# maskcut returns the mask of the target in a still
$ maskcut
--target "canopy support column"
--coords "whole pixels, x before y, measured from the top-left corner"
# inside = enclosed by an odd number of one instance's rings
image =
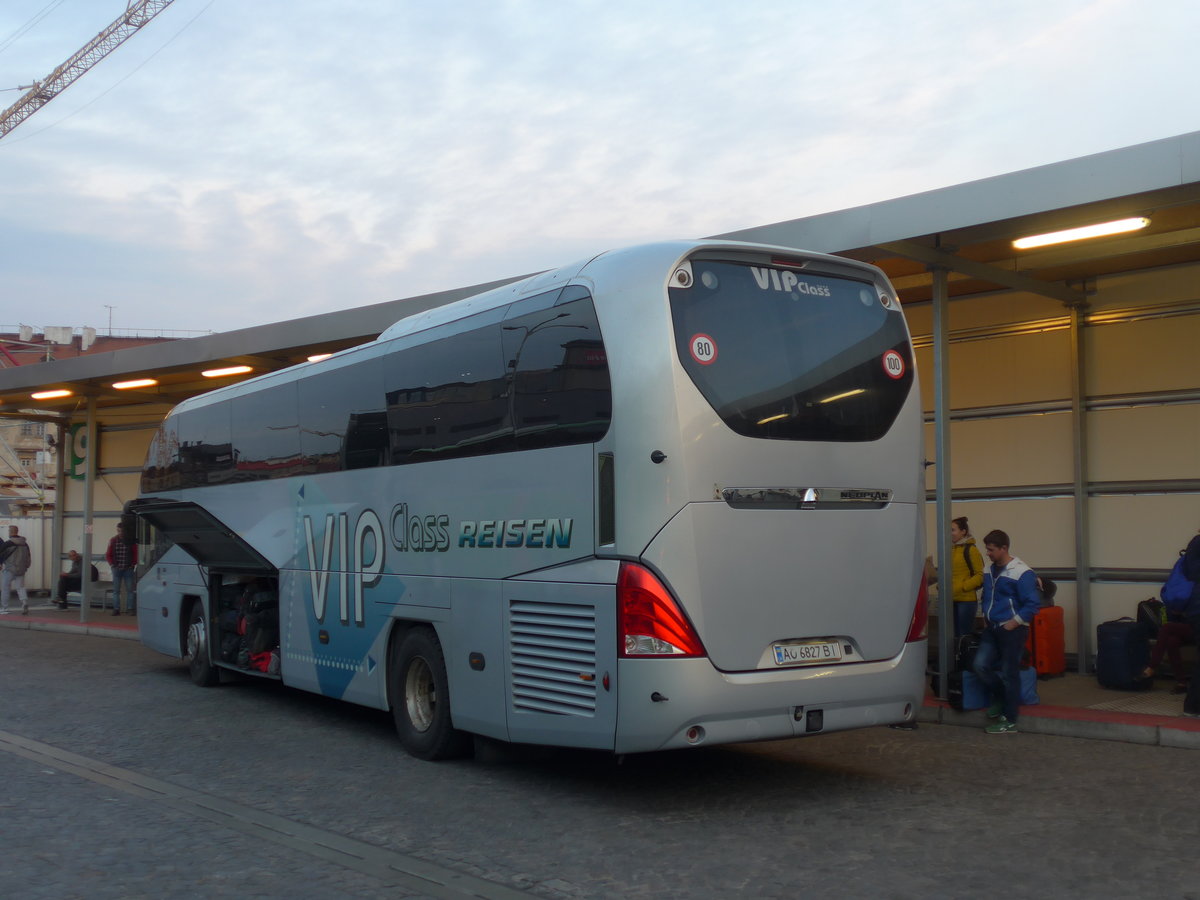
[[[1091,650],[1092,619],[1090,597],[1091,568],[1090,563],[1090,514],[1087,417],[1086,398],[1087,355],[1084,340],[1084,330],[1087,302],[1070,304],[1071,318],[1070,332],[1074,518],[1077,621],[1077,672],[1087,674]]]
[[[934,398],[936,502],[936,531],[935,544],[937,548],[939,612],[937,670],[940,674],[938,694],[944,700],[948,695],[948,675],[953,667],[951,644],[953,632],[953,600],[950,586],[951,568],[951,542],[949,534],[952,496],[949,414],[949,319],[948,272],[945,268],[932,267],[933,344],[934,348]]]
[[[63,536],[65,518],[64,511],[67,493],[65,477],[65,457],[70,452],[66,442],[68,433],[63,421],[55,424],[54,448],[55,466],[54,484],[55,488],[55,501],[52,514],[51,541],[51,572],[48,582],[53,598],[57,601],[57,591],[62,572]]]
[[[94,523],[94,492],[98,452],[96,402],[95,397],[89,397],[87,402],[86,437],[86,449],[83,510],[84,522],[82,541],[82,557],[80,587],[81,598],[80,611],[80,622],[84,624],[87,620],[94,587],[89,576],[92,559]]]

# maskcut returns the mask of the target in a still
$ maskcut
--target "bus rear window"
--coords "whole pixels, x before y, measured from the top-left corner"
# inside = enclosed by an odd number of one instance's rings
[[[885,308],[873,283],[807,273],[796,269],[709,260],[692,260],[692,286],[669,288],[678,358],[696,386],[729,428],[739,434],[765,439],[850,442],[876,440],[884,435],[895,420],[913,383],[912,351],[902,314],[895,305]]]

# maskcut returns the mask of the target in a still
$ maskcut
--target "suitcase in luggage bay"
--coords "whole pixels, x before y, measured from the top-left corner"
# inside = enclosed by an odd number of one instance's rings
[[[1096,673],[1099,684],[1104,687],[1122,690],[1143,690],[1151,686],[1152,680],[1141,676],[1149,661],[1149,640],[1143,627],[1132,618],[1125,617],[1121,619],[1102,623],[1097,626],[1097,642]]]
[[[1065,656],[1065,642],[1064,611],[1062,607],[1053,606],[1040,609],[1035,615],[1030,627],[1025,648],[1029,651],[1032,666],[1036,669],[1038,677],[1060,676],[1065,674],[1066,665]]]

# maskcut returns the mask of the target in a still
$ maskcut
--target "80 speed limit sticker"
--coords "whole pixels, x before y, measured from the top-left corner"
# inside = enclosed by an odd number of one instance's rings
[[[701,365],[710,365],[716,360],[718,353],[716,343],[708,334],[698,333],[691,338],[689,347],[692,358]]]
[[[906,369],[906,364],[904,359],[896,350],[887,350],[882,357],[882,365],[885,372],[891,379],[899,379],[904,376]]]

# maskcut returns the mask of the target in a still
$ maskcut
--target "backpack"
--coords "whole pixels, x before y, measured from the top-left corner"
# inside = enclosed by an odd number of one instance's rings
[[[1181,612],[1188,604],[1195,590],[1195,583],[1186,577],[1184,570],[1185,555],[1181,552],[1160,592],[1160,596],[1168,611]]]
[[[968,544],[964,544],[963,548],[965,561],[969,576],[974,577],[975,573],[970,554],[970,549],[972,545]]]
[[[1039,576],[1041,582],[1041,586],[1038,591],[1040,604],[1042,608],[1055,606],[1054,600],[1057,590],[1057,584],[1050,578],[1043,576]]]

